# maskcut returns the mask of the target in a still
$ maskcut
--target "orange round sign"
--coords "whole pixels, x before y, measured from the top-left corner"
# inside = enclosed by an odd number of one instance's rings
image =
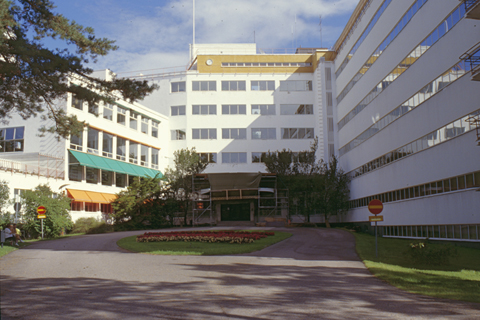
[[[46,209],[44,206],[39,206],[37,209],[37,214],[45,214],[47,210]]]
[[[380,200],[376,199],[372,199],[368,205],[368,207],[369,211],[373,214],[376,215],[382,212],[383,210],[383,204]]]

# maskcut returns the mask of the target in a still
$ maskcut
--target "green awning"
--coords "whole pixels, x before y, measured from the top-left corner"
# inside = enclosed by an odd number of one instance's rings
[[[140,176],[155,177],[155,175],[160,174],[159,177],[162,179],[163,175],[160,171],[153,169],[147,168],[125,162],[103,157],[71,150],[69,150],[72,156],[77,160],[80,165],[93,168],[116,172],[133,176]]]

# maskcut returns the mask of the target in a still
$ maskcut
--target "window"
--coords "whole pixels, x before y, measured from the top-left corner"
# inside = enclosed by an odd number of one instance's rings
[[[187,114],[185,112],[185,106],[171,106],[171,116],[176,116],[183,115]]]
[[[223,152],[222,155],[222,163],[247,163],[247,156],[246,152],[230,152],[232,153],[227,152]]]
[[[72,107],[83,111],[83,100],[81,100],[79,99],[74,96],[72,99]]]
[[[171,140],[184,140],[186,139],[186,135],[185,130],[171,130]]]
[[[103,108],[103,118],[112,121],[113,119],[113,105],[109,104],[105,104]]]
[[[88,128],[87,148],[87,152],[90,153],[98,154],[99,152],[99,131],[95,129],[91,128]]]
[[[309,104],[283,104],[281,105],[280,106],[280,114],[283,115],[288,115],[307,114],[313,114],[313,105]]]
[[[127,178],[126,174],[116,173],[115,176],[116,177],[115,182],[116,187],[118,187],[122,188],[127,186]]]
[[[152,168],[157,169],[158,169],[159,159],[159,150],[157,149],[152,148],[151,151],[151,158]]]
[[[116,158],[119,160],[126,161],[126,140],[122,138],[118,137],[117,138],[117,153]]]
[[[97,184],[98,182],[98,177],[99,169],[94,168],[86,167],[86,182],[88,183]]]
[[[117,107],[117,123],[122,125],[126,125],[126,116],[127,110],[123,108],[119,107]]]
[[[275,115],[275,106],[274,104],[268,105],[252,105],[251,108],[251,114],[258,115]]]
[[[102,178],[102,182],[101,180],[102,185],[112,186],[113,182],[113,172],[104,170],[103,169],[101,174]]]
[[[182,82],[172,82],[171,85],[171,91],[172,93],[179,92],[185,92],[186,84],[185,86],[185,81],[180,81]]]
[[[199,155],[203,161],[207,162],[208,163],[217,163],[217,154],[215,153],[199,153]]]
[[[332,88],[332,75],[331,68],[325,68],[326,87],[327,90],[331,90]]]
[[[238,128],[226,128],[222,129],[222,139],[246,139],[246,129]]]
[[[86,202],[85,205],[85,211],[88,212],[95,212],[99,211],[99,204],[97,203],[92,203]]]
[[[90,105],[89,103],[88,108],[88,113],[89,113],[93,114],[97,116],[99,113],[99,108],[97,104],[94,104]]]
[[[222,114],[226,115],[228,114],[232,115],[241,114],[246,114],[246,105],[222,105]]]
[[[192,84],[192,91],[216,91],[216,81],[193,81]]]
[[[149,119],[147,118],[142,116],[141,119],[141,132],[145,134],[148,134],[148,125]]]
[[[129,162],[132,163],[137,164],[138,162],[138,143],[130,141],[129,148]]]
[[[192,139],[217,139],[216,129],[209,129],[203,128],[205,129],[192,129]]]
[[[274,91],[275,89],[275,81],[251,81],[251,90],[254,91],[265,91],[270,90]]]
[[[253,128],[251,129],[252,139],[270,140],[272,140],[276,139],[276,129],[274,128]]]
[[[136,130],[138,129],[138,118],[139,114],[133,111],[130,111],[130,128]]]
[[[282,135],[282,139],[313,139],[314,137],[314,129],[312,128],[282,128],[281,131]]]
[[[222,81],[222,91],[245,91],[246,89],[246,82],[244,81]]]
[[[0,153],[7,152],[20,152],[24,150],[24,127],[15,127],[9,128],[0,129]]]
[[[280,91],[312,91],[312,81],[310,80],[287,80],[283,81],[280,81]]]
[[[143,166],[148,166],[148,152],[149,148],[147,146],[143,145],[141,145],[140,164]]]
[[[70,138],[70,149],[73,149],[78,151],[82,151],[83,149],[83,137],[82,135],[78,136],[74,135],[71,135]],[[1,148],[0,151],[1,153]]]
[[[71,211],[83,211],[83,202],[79,202],[73,201],[71,203]]]
[[[158,138],[158,132],[159,122],[152,120],[152,130],[151,134],[153,138],[154,137]]]
[[[113,135],[103,132],[103,138],[102,155],[105,157],[113,158]]]
[[[192,108],[192,114],[195,115],[216,115],[216,105],[193,105]]]
[[[73,181],[77,181],[81,182],[83,178],[83,171],[84,167],[79,165],[80,164],[70,164],[69,167],[69,173],[68,171],[69,180]],[[69,162],[71,163],[73,157],[70,153],[69,158]]]
[[[332,92],[327,92],[326,95],[326,103],[327,107],[332,107],[333,105],[333,99]]]
[[[327,124],[328,132],[334,132],[334,123],[333,118],[328,118],[327,120]]]
[[[271,155],[270,154],[269,152],[252,152],[252,163],[264,163],[267,156]]]

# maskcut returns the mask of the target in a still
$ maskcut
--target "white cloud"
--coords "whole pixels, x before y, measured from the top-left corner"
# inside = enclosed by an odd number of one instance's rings
[[[359,0],[295,0],[196,0],[196,43],[250,43],[254,41],[254,30],[256,43],[259,48],[292,48],[296,45],[304,47],[320,46],[319,15],[323,17],[323,46],[332,46],[341,32],[347,19]],[[101,59],[95,68],[107,65],[115,71],[128,71],[179,66],[185,66],[188,61],[188,46],[192,41],[192,0],[161,1],[141,10],[127,10],[114,0],[103,1],[103,10],[91,11],[95,18],[101,20],[102,32],[109,38],[116,39],[120,49]],[[292,35],[294,26],[296,39]],[[140,8],[143,2],[136,2]],[[107,7],[108,15],[104,13]]]

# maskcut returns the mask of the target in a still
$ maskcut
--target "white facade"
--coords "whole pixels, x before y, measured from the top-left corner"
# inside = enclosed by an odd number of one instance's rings
[[[466,121],[467,117],[480,114],[480,82],[471,80],[470,64],[461,57],[479,41],[478,20],[465,18],[465,4],[455,0],[440,1],[398,0],[388,1],[372,0],[349,39],[339,39],[336,46],[346,41],[335,60],[337,79],[337,115],[339,123],[338,144],[341,166],[352,175],[351,190],[351,209],[346,217],[348,221],[368,221],[368,203],[373,197],[384,201],[383,222],[379,222],[385,234],[390,236],[447,238],[479,240],[480,217],[480,149],[477,145],[475,127]],[[377,12],[382,12],[373,26],[368,27]],[[350,54],[350,61],[341,65]],[[361,44],[354,48],[358,40]]]

